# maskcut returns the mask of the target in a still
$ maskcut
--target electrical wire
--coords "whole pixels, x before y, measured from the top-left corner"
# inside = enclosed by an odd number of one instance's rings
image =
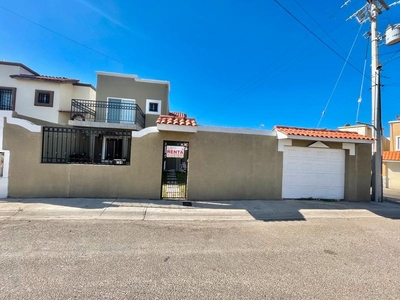
[[[395,55],[400,52],[400,49],[396,51],[393,53],[394,52],[390,52],[394,54],[389,58],[389,59],[382,63],[384,65],[390,62],[399,58],[399,57],[394,58]],[[388,53],[387,53],[385,54],[390,54]]]
[[[200,114],[199,113],[197,118],[200,118],[205,115],[229,102],[235,101],[246,94],[253,90],[258,86],[266,83],[301,62],[313,55],[321,50],[320,48],[316,49],[313,53],[309,51],[310,47],[308,47],[300,51],[296,51],[296,55],[279,63],[279,67],[274,70],[275,71],[272,75],[269,71],[267,75],[263,75],[256,80],[259,74],[264,74],[274,63],[278,63],[280,60],[276,60],[263,69],[265,70],[260,72],[254,76],[242,86],[236,90],[228,96],[219,101],[211,107],[207,106],[207,110]],[[279,57],[283,59],[287,53],[298,46],[299,42],[298,42],[288,50]],[[308,55],[300,59],[296,58],[301,54],[307,51]],[[331,31],[331,33],[339,29],[346,22],[342,22],[338,27]],[[295,61],[293,64],[289,65],[285,70],[281,68],[293,61]],[[341,35],[336,39],[338,39],[352,31],[346,31],[346,33]],[[358,25],[353,27],[358,28]]]
[[[322,43],[335,54],[349,65],[354,69],[361,74],[363,73],[356,67],[352,64],[347,61],[348,59],[345,58],[335,50],[323,40],[308,27],[302,22],[277,0],[273,0],[283,9],[293,18],[308,31],[316,38]]]
[[[364,84],[365,76],[366,66],[368,55],[369,44],[369,40],[367,40],[366,52],[365,56],[363,69],[363,73],[360,90],[360,94],[357,103],[358,101],[356,116],[356,123],[358,122],[359,112],[362,100],[362,93]]]
[[[347,56],[344,64],[338,77],[330,96],[323,111],[322,112],[321,117],[318,123],[317,128],[319,128],[320,124],[321,123],[324,116],[329,105],[336,90],[338,84],[341,78],[345,68],[348,63],[348,60],[351,54],[362,27],[362,24],[360,24],[360,26],[352,45],[350,50]],[[364,73],[363,76],[364,78]]]
[[[296,4],[302,9],[313,22],[325,33],[325,36],[327,36],[345,53],[347,52],[336,42],[324,28],[320,25],[306,9],[296,0],[295,0]],[[346,4],[343,5],[347,5],[347,2]],[[351,0],[347,1],[349,2]]]
[[[273,62],[269,64],[256,74],[249,79],[242,85],[232,92],[222,100],[215,106],[214,105],[213,109],[220,107],[230,101],[238,95],[236,94],[241,94],[245,89],[250,87],[250,88],[254,86],[254,82],[251,82],[257,78],[257,77],[261,76],[263,79],[265,72],[269,71],[272,66],[278,62],[278,60],[274,60]],[[308,35],[306,35],[290,48],[283,53],[282,56],[284,56],[299,45],[307,36]],[[198,115],[198,118],[204,115],[205,113]]]
[[[78,45],[91,51],[101,55],[111,60],[121,64],[129,67],[134,68],[134,66],[125,63],[120,60],[117,59],[99,51],[88,46],[62,34],[55,31],[32,20],[17,13],[5,7],[0,5],[0,8],[31,23],[48,31]]]

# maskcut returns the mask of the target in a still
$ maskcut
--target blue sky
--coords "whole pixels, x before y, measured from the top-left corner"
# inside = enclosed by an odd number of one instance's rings
[[[275,124],[304,127],[317,127],[326,104],[331,99],[319,127],[333,129],[347,123],[354,124],[356,120],[357,102],[360,92],[367,42],[362,35],[369,30],[369,22],[360,29],[356,20],[344,21],[366,2],[354,0],[340,10],[344,0],[322,1],[280,0],[281,4],[323,41],[326,46],[274,1],[208,0],[199,1],[183,0],[160,1],[50,0],[27,1],[19,0],[10,1],[0,0],[0,17],[4,24],[0,29],[0,60],[20,62],[45,75],[73,77],[96,86],[96,71],[136,74],[143,77],[171,81],[170,111],[184,111],[203,125],[210,125],[272,129]],[[387,122],[395,119],[396,114],[400,114],[399,90],[400,44],[388,47],[380,45],[381,62],[392,60],[383,66],[382,85],[383,124],[386,136],[389,132]],[[359,117],[359,121],[371,123],[370,60],[369,53]],[[388,24],[400,23],[400,5],[396,5],[379,17],[379,31],[383,34]],[[358,32],[360,32],[348,61],[358,70],[347,64],[332,97],[330,97],[344,64],[343,58],[347,57]]]

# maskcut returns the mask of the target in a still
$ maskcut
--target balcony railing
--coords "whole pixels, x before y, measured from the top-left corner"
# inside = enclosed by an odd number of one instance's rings
[[[71,104],[71,120],[80,121],[99,122],[103,122],[121,124],[130,124],[134,125],[136,124],[144,128],[145,126],[145,115],[139,106],[132,101],[117,99],[108,99],[108,101],[96,101],[88,100],[72,99]]]

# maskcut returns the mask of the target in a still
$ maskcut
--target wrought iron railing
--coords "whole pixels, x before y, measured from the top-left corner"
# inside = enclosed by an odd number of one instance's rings
[[[64,164],[68,163],[89,164],[102,164],[127,165],[130,163],[131,149],[131,131],[125,131],[102,130],[92,129],[86,129],[63,127],[53,127],[43,126],[42,151],[41,163],[57,163]]]
[[[108,99],[108,101],[97,101],[76,99],[72,99],[71,104],[71,120],[114,123],[138,125],[144,128],[145,126],[145,115],[139,106],[132,101],[120,99]]]

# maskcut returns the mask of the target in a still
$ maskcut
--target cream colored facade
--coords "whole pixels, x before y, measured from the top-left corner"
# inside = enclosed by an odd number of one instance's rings
[[[386,188],[396,189],[400,189],[400,161],[396,160],[394,161],[384,160],[383,163],[382,173],[383,177],[383,186]],[[400,121],[395,121],[389,122],[390,130],[390,138],[388,142],[389,145],[386,145],[383,150],[386,151],[400,151]]]
[[[389,121],[390,129],[390,142],[391,140],[390,147],[389,151],[400,151],[400,121],[391,121],[390,123]]]
[[[62,125],[66,125],[70,117],[69,113],[59,111],[69,111],[71,107],[71,99],[75,98],[80,99],[90,99],[94,100],[96,96],[96,91],[92,86],[78,83],[61,83],[42,80],[38,80],[18,78],[11,78],[10,75],[36,75],[37,73],[19,64],[9,64],[0,62],[0,87],[16,88],[15,105],[14,111],[21,117],[25,117],[36,120],[40,123],[40,121]],[[39,106],[35,106],[35,90],[42,90],[54,92],[53,107]]]

